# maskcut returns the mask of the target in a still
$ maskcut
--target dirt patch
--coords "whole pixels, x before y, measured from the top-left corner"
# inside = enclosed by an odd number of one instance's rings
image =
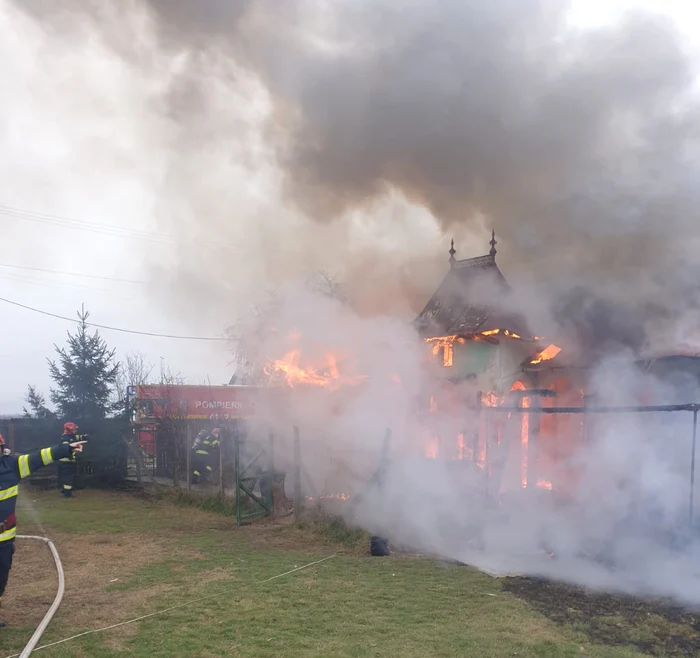
[[[128,578],[145,565],[172,557],[174,549],[164,541],[141,534],[112,536],[98,535],[75,536],[55,533],[54,540],[64,568],[66,588],[62,604],[56,616],[56,622],[60,626],[64,617],[67,626],[73,628],[92,628],[113,623],[135,616],[143,604],[167,592],[171,588],[162,586],[122,591],[107,591],[110,586]],[[4,604],[4,621],[13,626],[37,626],[53,600],[58,587],[56,571],[48,546],[29,540],[17,540],[15,557]]]
[[[675,658],[695,657],[700,655],[700,614],[662,601],[639,600],[631,597],[589,592],[581,588],[537,579],[515,577],[503,579],[503,589],[526,602],[548,618],[558,623],[572,625],[589,636],[592,641],[608,645],[632,645],[653,656],[667,656]]]

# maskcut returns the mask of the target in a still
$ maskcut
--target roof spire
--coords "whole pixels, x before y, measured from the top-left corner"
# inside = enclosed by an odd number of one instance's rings
[[[450,256],[449,260],[451,268],[452,266],[453,268],[456,259],[455,258],[456,251],[454,248],[454,239],[452,239],[451,242],[451,247],[449,251]]]
[[[493,256],[494,260],[497,252],[496,247],[497,242],[495,238],[495,230],[492,230],[492,237],[490,242],[491,248],[488,255]]]

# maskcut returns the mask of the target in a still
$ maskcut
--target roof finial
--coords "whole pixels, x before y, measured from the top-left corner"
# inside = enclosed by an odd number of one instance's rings
[[[451,242],[451,247],[449,251],[450,256],[449,260],[451,268],[454,265],[455,261],[455,257],[456,251],[454,248],[454,239],[452,239]]]
[[[496,247],[497,242],[495,238],[495,230],[492,230],[492,237],[490,242],[491,248],[488,254],[494,258],[495,258],[497,252]]]

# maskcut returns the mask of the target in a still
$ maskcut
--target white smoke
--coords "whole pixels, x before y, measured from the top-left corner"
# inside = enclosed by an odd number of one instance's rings
[[[70,171],[74,188],[105,176],[126,181],[118,162],[146,184],[155,222],[186,242],[178,258],[157,259],[156,272],[173,285],[153,295],[165,308],[217,321],[240,314],[239,299],[254,297],[269,284],[283,288],[273,324],[251,337],[261,354],[279,359],[295,348],[312,364],[329,352],[340,355],[340,374],[367,376],[365,383],[337,389],[297,388],[265,410],[281,440],[280,463],[291,466],[291,427],[300,428],[305,466],[316,488],[339,486],[339,461],[357,473],[356,492],[377,466],[386,430],[391,429],[391,464],[382,489],[370,493],[350,518],[395,541],[492,569],[549,575],[589,585],[668,595],[696,602],[692,545],[682,542],[689,501],[689,415],[603,417],[589,445],[568,451],[580,480],[566,505],[546,491],[507,491],[497,503],[493,484],[469,460],[427,460],[420,457],[430,422],[418,416],[441,377],[423,363],[427,348],[405,321],[433,290],[439,271],[438,241],[448,230],[467,239],[492,223],[503,237],[505,262],[522,282],[520,306],[530,311],[530,324],[569,329],[563,315],[575,319],[573,334],[590,352],[606,333],[606,352],[621,344],[636,348],[648,335],[629,336],[652,316],[666,338],[681,326],[679,312],[696,303],[695,270],[697,259],[697,112],[693,68],[671,24],[638,13],[614,28],[582,33],[565,30],[565,6],[522,0],[464,2],[416,0],[400,8],[382,0],[349,3],[141,0],[122,3],[3,1],[2,13],[52,72],[24,90],[29,103],[87,133],[80,160]],[[627,404],[644,379],[626,361],[604,358],[589,379],[603,404]],[[349,289],[350,307],[297,288],[295,283],[318,266],[339,270]],[[440,420],[440,440],[473,433],[477,417],[465,407]],[[577,284],[614,301],[599,307],[575,295],[563,312],[551,301]],[[614,323],[623,304],[639,312]],[[477,391],[466,382],[461,393],[471,402]],[[603,555],[616,566],[613,571],[595,561]],[[48,181],[61,167],[41,170]],[[657,397],[669,397],[669,390],[656,385]],[[32,173],[20,176],[29,191]],[[51,99],[41,93],[51,81]],[[693,386],[686,402],[699,398]]]

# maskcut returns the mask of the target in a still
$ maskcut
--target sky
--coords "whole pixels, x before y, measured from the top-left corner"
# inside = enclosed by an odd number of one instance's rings
[[[226,384],[233,371],[230,345],[222,339],[227,326],[248,306],[250,293],[312,267],[334,267],[334,248],[360,254],[369,247],[394,255],[397,269],[408,254],[426,268],[437,286],[443,265],[435,266],[436,255],[444,256],[450,240],[424,207],[388,193],[379,205],[357,209],[343,229],[327,225],[309,226],[280,200],[275,169],[270,164],[266,135],[258,117],[268,110],[265,93],[243,75],[224,87],[214,86],[207,91],[221,107],[216,127],[226,126],[236,137],[218,145],[206,120],[180,133],[173,117],[153,109],[170,68],[188,64],[175,58],[161,58],[136,42],[132,47],[149,65],[135,69],[114,50],[88,37],[73,40],[62,38],[17,9],[16,2],[0,0],[0,76],[4,90],[0,113],[0,298],[46,312],[42,314],[0,300],[0,414],[20,414],[29,383],[48,395],[50,384],[46,360],[75,325],[50,314],[72,318],[84,303],[92,322],[128,331],[100,330],[120,358],[138,350],[158,369],[161,362],[193,383]],[[672,15],[695,47],[699,42],[697,30],[700,8],[681,0],[626,2],[580,0],[573,3],[570,25],[589,29],[616,20],[624,9],[639,7]],[[460,257],[486,253],[487,225],[480,230],[462,232],[458,246]],[[364,291],[361,277],[354,277],[359,293],[371,298],[371,260],[355,259],[353,268],[368,272]],[[316,238],[303,253],[294,254],[297,234],[313,231]],[[228,224],[196,223],[198,214],[212,212],[230,217]],[[252,230],[252,217],[290,213],[284,224],[260,221]],[[174,102],[169,112],[177,112],[178,89],[167,90]],[[245,263],[232,278],[225,264]],[[192,336],[214,340],[179,339],[172,336]],[[167,338],[128,332],[167,334]],[[173,156],[196,152],[196,158]],[[364,220],[370,215],[381,218],[370,223]]]

